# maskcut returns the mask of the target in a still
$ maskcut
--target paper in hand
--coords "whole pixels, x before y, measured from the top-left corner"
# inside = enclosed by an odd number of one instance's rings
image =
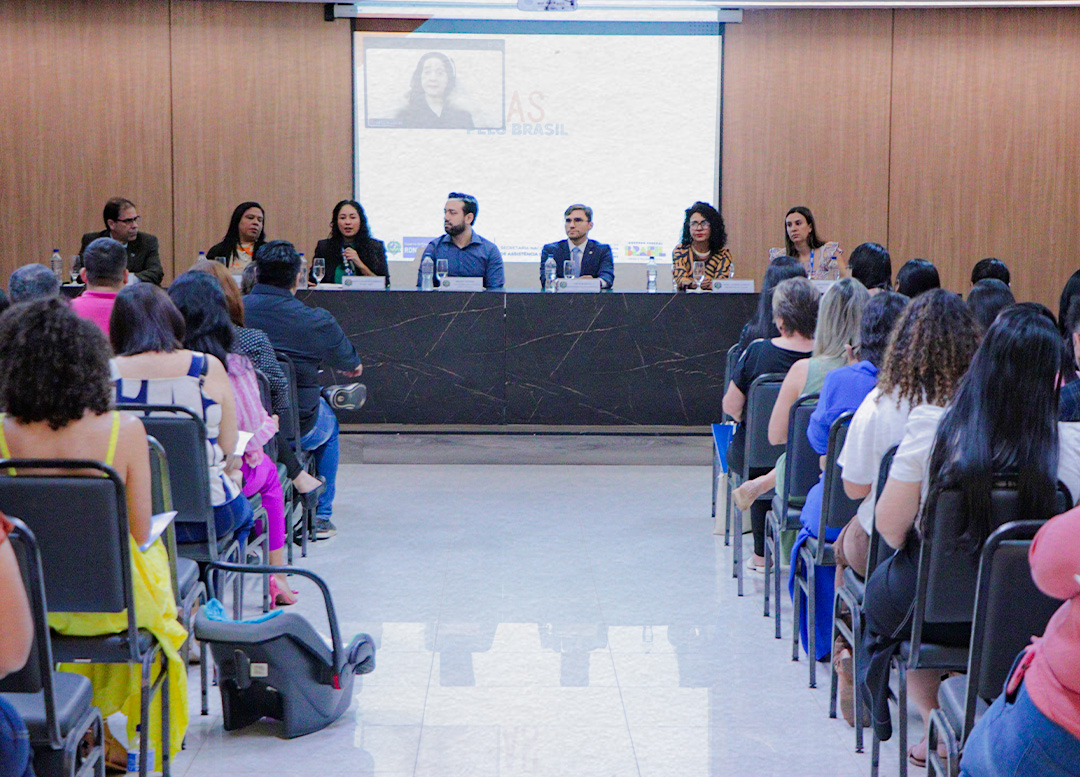
[[[151,529],[149,538],[146,543],[139,546],[140,551],[145,552],[158,540],[177,515],[177,511],[169,511],[164,513],[153,515],[151,521]]]
[[[249,441],[253,438],[254,434],[250,432],[239,430],[238,433],[237,446],[232,454],[241,458],[244,454]]]

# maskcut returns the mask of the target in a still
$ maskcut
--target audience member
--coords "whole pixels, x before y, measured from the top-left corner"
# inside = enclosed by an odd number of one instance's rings
[[[226,234],[222,241],[210,248],[206,255],[206,259],[217,261],[233,272],[242,272],[253,260],[254,252],[266,242],[265,233],[265,211],[258,202],[248,201],[239,204],[232,213]]]
[[[988,257],[977,262],[974,266],[971,273],[971,282],[972,286],[985,279],[996,279],[1002,281],[1007,287],[1011,282],[1009,269],[1006,264],[999,259]]]
[[[26,664],[34,638],[32,614],[17,559],[7,539],[12,527],[6,517],[0,514],[0,591],[4,591],[4,600],[0,607],[0,678],[18,671]],[[29,736],[24,722],[12,705],[0,696],[0,774],[16,777],[33,777],[32,762],[33,753],[29,745]]]
[[[611,288],[614,280],[614,264],[610,245],[588,238],[593,225],[593,211],[591,207],[580,204],[572,204],[564,211],[564,227],[567,239],[544,245],[540,257],[540,280],[542,289],[546,288],[545,263],[549,257],[554,260],[557,279],[563,277],[565,261],[571,261],[573,269],[573,277],[588,278],[600,278],[602,288]]]
[[[1067,355],[1074,360],[1065,366],[1075,377],[1080,369],[1080,365],[1073,354],[1080,354],[1080,297],[1076,297],[1070,304],[1063,324],[1067,333],[1063,358]],[[1059,403],[1059,421],[1080,421],[1080,380],[1073,380],[1061,385]]]
[[[1005,777],[1013,775],[1080,775],[1080,578],[1080,565],[1076,551],[1080,544],[1080,510],[1075,508],[1050,520],[1038,532],[1029,552],[1032,579],[1044,593],[1064,602],[1051,618],[1042,636],[1025,649],[1002,692],[976,725],[965,745],[960,765],[960,777]]]
[[[250,293],[256,282],[256,266],[253,262],[245,268],[242,274],[241,285],[241,294],[245,296]]]
[[[109,321],[117,293],[125,286],[128,276],[126,251],[121,244],[110,238],[98,238],[90,243],[83,252],[80,276],[86,287],[82,294],[71,302],[72,309],[80,316],[94,322],[108,337],[109,331]]]
[[[265,530],[268,535],[269,564],[276,566],[285,566],[284,546],[286,523],[284,498],[275,463],[264,454],[263,446],[279,432],[278,416],[269,416],[263,407],[254,368],[248,357],[232,351],[234,340],[225,295],[215,278],[203,272],[187,272],[175,279],[169,288],[168,295],[183,316],[185,324],[183,347],[192,351],[212,355],[225,365],[234,395],[238,430],[252,434],[242,457],[243,492],[246,497],[261,496],[261,504],[267,514],[267,527],[256,524],[257,531]],[[276,573],[270,580],[271,605],[282,604],[289,605],[296,602],[284,573]]]
[[[8,309],[12,303],[9,299],[7,293],[4,292],[2,288],[0,288],[0,313],[2,313]]]
[[[271,241],[256,253],[257,283],[244,299],[244,311],[246,323],[266,332],[275,348],[287,354],[294,362],[298,387],[301,445],[304,450],[314,453],[318,474],[326,480],[326,488],[319,500],[316,522],[316,535],[325,539],[337,533],[331,520],[339,456],[338,423],[333,411],[322,396],[318,374],[320,365],[325,364],[350,377],[359,376],[363,370],[359,356],[332,315],[324,309],[309,307],[294,297],[301,271],[300,258],[292,245],[284,241]]]
[[[734,265],[730,250],[726,247],[727,237],[725,226],[721,214],[708,203],[698,201],[686,210],[681,239],[672,251],[672,262],[673,280],[677,290],[684,291],[698,288],[699,282],[692,272],[695,262],[702,262],[704,266],[704,280],[699,284],[702,290],[711,289],[713,280],[734,277]]]
[[[1015,303],[1015,299],[1008,285],[999,279],[987,277],[975,283],[968,294],[967,304],[972,313],[984,331],[989,328],[1000,311],[1005,308]]]
[[[773,292],[773,316],[780,334],[777,338],[754,340],[741,356],[735,368],[723,400],[723,411],[739,422],[728,449],[729,471],[742,472],[745,443],[745,425],[743,421],[747,393],[754,380],[761,375],[773,373],[786,374],[795,363],[810,356],[814,346],[813,340],[818,314],[819,291],[807,278],[796,277],[781,282]],[[751,523],[753,531],[754,553],[750,563],[750,568],[763,568],[765,514],[769,506],[761,502],[754,502],[751,508]],[[770,469],[753,469],[748,473],[751,479],[768,473]]]
[[[112,409],[110,348],[99,328],[78,316],[58,297],[23,303],[0,316],[0,403],[7,411],[0,421],[0,448],[14,458],[70,459],[75,458],[98,459],[114,469],[125,483],[130,531],[130,552],[137,624],[156,636],[169,660],[170,732],[173,755],[181,749],[187,726],[188,706],[186,670],[178,651],[188,635],[178,623],[166,549],[158,540],[144,553],[138,547],[149,539],[151,522],[150,473],[147,437],[139,419]],[[93,702],[106,718],[119,710],[127,716],[128,737],[133,737],[140,722],[140,669],[136,667],[62,663],[61,670],[86,675],[93,685]],[[50,613],[50,625],[57,633],[75,635],[122,632],[127,622],[125,616],[75,613]],[[107,758],[114,764],[126,763],[126,752],[111,735],[107,739]],[[160,763],[160,716],[155,705],[148,730]],[[165,294],[150,284],[140,284],[136,287]]]
[[[137,284],[127,287],[117,295],[110,326],[112,344],[117,356],[115,364],[120,376],[115,383],[116,402],[179,405],[192,410],[206,425],[210,492],[218,538],[233,533],[243,547],[253,524],[252,508],[239,486],[239,464],[232,455],[238,438],[234,395],[224,366],[214,355],[184,349],[185,325],[183,316],[163,290],[151,284]],[[206,527],[180,523],[175,530],[179,542],[206,541]]]
[[[901,642],[909,637],[921,538],[931,531],[932,512],[921,511],[924,504],[945,489],[959,489],[963,495],[964,522],[954,544],[976,556],[991,531],[990,488],[994,472],[1020,472],[1018,501],[1025,506],[1025,518],[1046,520],[1055,512],[1057,480],[1062,481],[1071,494],[1080,495],[1080,426],[1057,422],[1057,384],[1062,350],[1055,322],[1043,306],[1024,303],[1002,311],[988,331],[948,408],[924,404],[912,410],[876,511],[876,526],[885,542],[898,552],[878,565],[867,581],[864,603],[866,661],[858,661],[872,700],[873,726],[883,741],[892,735],[888,704],[889,663]],[[907,671],[908,693],[926,722],[936,703],[940,672],[928,669]],[[924,641],[967,647],[970,637],[970,624],[925,624]],[[926,759],[926,737],[909,751],[910,760],[920,766]]]
[[[896,277],[897,291],[906,296],[913,299],[923,292],[941,287],[938,269],[928,260],[916,258],[908,261],[899,270]]]
[[[832,285],[821,299],[815,329],[813,352],[809,359],[795,362],[787,372],[770,416],[768,435],[770,444],[781,445],[787,442],[788,421],[791,407],[800,396],[818,393],[827,374],[847,363],[847,348],[858,346],[862,313],[869,299],[868,291],[856,280],[847,277]],[[733,499],[740,510],[747,510],[759,496],[777,487],[783,490],[786,454],[781,454],[774,469],[763,475],[747,481],[733,492]],[[764,559],[751,558],[750,569],[763,570]]]
[[[1071,336],[1066,324],[1066,320],[1073,300],[1080,295],[1080,270],[1076,270],[1068,279],[1060,296],[1058,314],[1058,324],[1068,355],[1068,363],[1074,363],[1080,353],[1075,350]]]
[[[753,317],[744,326],[740,333],[739,348],[740,353],[755,339],[772,339],[781,335],[776,327],[772,310],[772,303],[775,286],[791,277],[806,277],[806,270],[798,260],[789,256],[780,256],[771,260],[765,274],[756,310]]]
[[[473,226],[478,216],[478,202],[474,196],[451,191],[444,209],[444,235],[430,242],[422,254],[435,264],[440,258],[448,261],[448,277],[482,277],[486,289],[502,288],[505,282],[502,256],[497,246],[473,231]],[[422,285],[422,265],[417,277],[417,288]],[[433,281],[435,286],[439,286],[439,280],[436,276]]]
[[[391,285],[384,243],[371,236],[366,215],[360,203],[354,200],[342,200],[336,204],[333,210],[328,239],[318,241],[313,256],[325,259],[325,281],[341,284],[343,276],[383,276],[387,286]],[[309,279],[313,284],[319,281],[309,272]]]
[[[882,245],[871,242],[866,242],[856,246],[847,262],[851,276],[862,283],[869,291],[872,296],[883,290],[890,290],[892,286],[892,274],[891,259],[887,250]]]
[[[42,264],[32,263],[17,268],[9,278],[8,291],[12,305],[36,299],[58,296],[60,283],[53,272]]]
[[[164,274],[159,255],[158,240],[155,236],[139,231],[140,217],[133,202],[123,197],[114,197],[106,203],[103,210],[104,230],[83,234],[81,242],[80,257],[91,242],[97,238],[110,237],[123,245],[127,253],[127,269],[142,281],[155,284],[161,284]]]
[[[821,249],[826,246],[826,241],[818,236],[813,213],[806,206],[794,206],[785,214],[785,254],[799,259],[807,270],[809,277],[823,279],[835,277],[832,273],[837,258],[833,256],[825,256]]]
[[[244,326],[244,312],[242,295],[229,271],[219,262],[208,260],[197,262],[190,271],[207,273],[214,277],[225,294],[226,303],[233,330],[233,351],[250,359],[254,368],[265,375],[269,384],[272,410],[279,418],[286,417],[291,413],[288,381],[275,354],[273,346],[265,332]],[[303,469],[285,435],[279,430],[277,434],[277,460],[285,466],[287,475],[296,491],[310,508],[316,508],[318,499],[325,487],[322,480],[313,476]]]

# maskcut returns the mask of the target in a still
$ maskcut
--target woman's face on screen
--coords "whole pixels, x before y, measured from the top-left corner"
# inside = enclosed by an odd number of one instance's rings
[[[353,206],[349,205],[344,205],[339,212],[337,218],[337,222],[338,228],[342,235],[348,238],[355,236],[358,232],[360,225],[360,219],[359,214]]]
[[[421,73],[421,85],[425,94],[430,97],[442,97],[445,93],[448,82],[448,76],[443,62],[434,56],[425,61]]]

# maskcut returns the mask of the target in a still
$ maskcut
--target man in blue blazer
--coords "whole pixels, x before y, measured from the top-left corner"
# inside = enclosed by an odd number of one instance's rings
[[[614,281],[614,268],[612,252],[610,246],[587,238],[592,226],[592,208],[581,204],[575,204],[568,207],[565,212],[565,228],[567,240],[545,245],[541,251],[540,268],[541,288],[545,287],[544,265],[549,257],[554,257],[556,265],[556,277],[560,278],[564,277],[564,262],[572,259],[575,263],[575,277],[600,279],[602,289],[610,289]]]

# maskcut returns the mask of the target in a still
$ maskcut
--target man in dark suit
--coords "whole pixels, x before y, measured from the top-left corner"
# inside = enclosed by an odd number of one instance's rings
[[[124,245],[127,253],[127,270],[141,281],[148,282],[160,285],[164,274],[159,255],[158,239],[153,235],[139,232],[139,217],[134,203],[125,198],[115,197],[107,202],[102,213],[106,228],[102,231],[83,234],[80,250],[80,257],[92,240],[104,237],[110,237]]]
[[[581,204],[575,204],[568,207],[565,212],[565,228],[567,240],[545,245],[541,251],[540,278],[542,289],[546,283],[544,265],[549,257],[553,257],[556,265],[556,278],[564,277],[564,262],[569,260],[574,262],[574,276],[584,278],[600,278],[601,288],[610,289],[614,281],[614,264],[610,246],[587,238],[592,226],[592,208]]]

